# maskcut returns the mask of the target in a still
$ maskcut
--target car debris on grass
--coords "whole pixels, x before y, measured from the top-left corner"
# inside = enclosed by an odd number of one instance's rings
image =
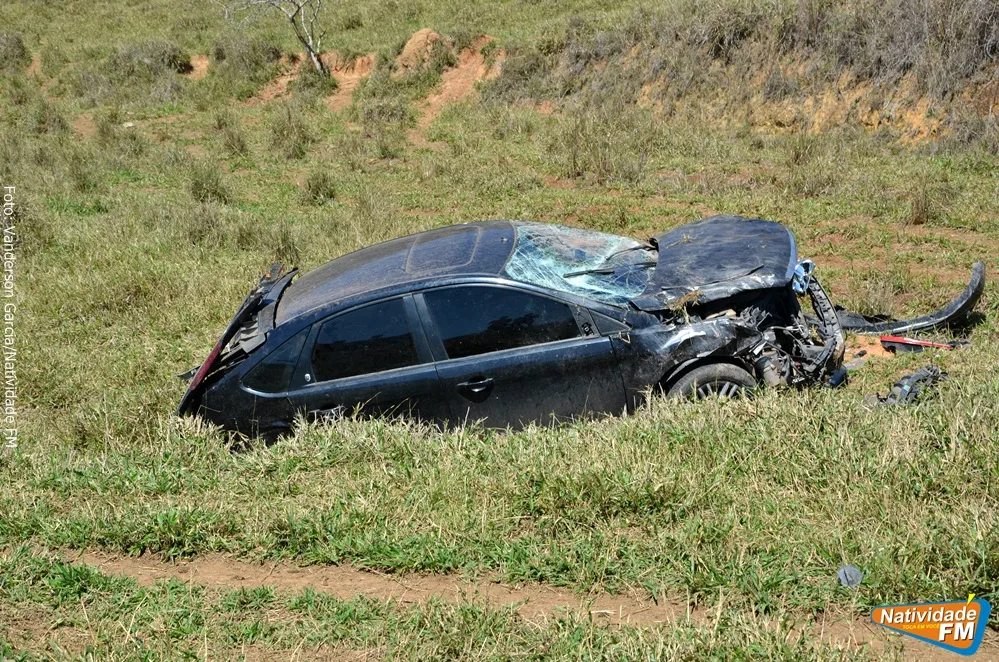
[[[489,221],[445,227],[381,243],[337,258],[299,278],[275,264],[248,296],[204,362],[185,376],[191,381],[177,413],[199,415],[230,430],[273,438],[290,430],[297,415],[320,419],[356,409],[369,414],[401,414],[446,424],[480,421],[491,427],[521,426],[531,421],[544,423],[592,414],[634,411],[652,390],[674,397],[733,396],[753,387],[836,385],[845,382],[845,334],[911,333],[956,323],[972,310],[984,288],[985,266],[976,262],[967,289],[943,309],[908,321],[866,317],[836,307],[815,275],[814,262],[799,259],[794,236],[786,226],[767,220],[721,215],[690,223],[644,241],[588,230],[520,221]]]

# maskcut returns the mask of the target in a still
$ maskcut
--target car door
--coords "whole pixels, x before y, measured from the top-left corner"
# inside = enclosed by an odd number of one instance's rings
[[[521,426],[531,421],[545,423],[596,413],[621,413],[625,408],[625,390],[609,339],[598,335],[589,323],[583,335],[569,303],[518,288],[477,284],[439,288],[416,295],[416,304],[424,325],[453,423],[480,421],[491,427]]]
[[[450,411],[442,396],[440,383],[411,296],[393,298],[353,308],[315,324],[301,357],[290,398],[295,411],[316,419],[356,410],[373,415],[393,414],[434,421],[447,421]]]

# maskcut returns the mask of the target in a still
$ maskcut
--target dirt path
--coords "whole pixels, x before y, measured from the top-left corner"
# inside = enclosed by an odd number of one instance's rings
[[[484,46],[492,41],[492,37],[480,37],[471,48],[465,49],[459,54],[457,65],[443,72],[439,89],[424,100],[419,106],[420,116],[416,128],[408,132],[408,138],[415,146],[434,149],[441,144],[429,142],[425,136],[425,132],[447,105],[469,98],[474,98],[477,93],[476,84],[480,81],[491,79],[498,75],[503,57],[502,51],[489,67],[481,51]]]
[[[686,606],[677,602],[657,602],[628,595],[609,595],[583,596],[567,590],[535,585],[516,587],[488,581],[468,582],[452,576],[400,576],[362,570],[347,566],[314,566],[300,567],[285,563],[257,565],[218,555],[201,556],[193,560],[171,563],[152,557],[123,557],[88,551],[75,560],[100,568],[103,573],[131,576],[144,586],[161,579],[174,578],[207,586],[225,588],[253,588],[265,586],[288,590],[299,590],[310,587],[344,599],[360,596],[384,600],[393,599],[403,604],[420,603],[434,597],[453,602],[475,599],[497,607],[519,604],[518,613],[532,620],[545,620],[561,609],[590,615],[607,624],[627,623],[645,626],[672,622],[688,617]],[[703,615],[691,614],[693,620],[703,620]]]
[[[26,72],[27,76],[40,76],[42,72],[42,61],[40,53],[33,53],[31,60]]]
[[[626,624],[640,627],[663,626],[688,620],[702,626],[711,624],[715,617],[711,609],[688,609],[683,599],[653,599],[633,593],[618,595],[602,594],[583,596],[568,590],[534,584],[513,586],[487,580],[467,581],[451,576],[392,575],[357,569],[350,566],[296,566],[290,563],[254,564],[219,555],[207,555],[176,563],[166,562],[154,556],[124,557],[93,551],[86,551],[75,556],[73,561],[98,567],[104,574],[132,576],[141,585],[150,585],[159,580],[174,579],[220,589],[269,586],[279,590],[298,591],[310,587],[345,600],[360,596],[383,600],[393,599],[403,604],[418,604],[433,598],[454,602],[472,600],[494,607],[517,605],[518,614],[532,622],[542,624],[561,612],[572,612],[606,625]],[[840,649],[855,650],[865,645],[878,652],[901,645],[907,660],[944,661],[953,659],[952,654],[925,644],[887,633],[863,617],[823,614],[819,619],[801,624],[823,640]],[[989,630],[978,655],[987,660],[999,654],[999,637]]]

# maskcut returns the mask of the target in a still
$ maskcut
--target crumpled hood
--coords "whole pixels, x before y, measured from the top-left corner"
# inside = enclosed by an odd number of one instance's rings
[[[749,290],[784,287],[790,283],[797,260],[796,241],[788,228],[775,222],[732,215],[719,215],[681,226],[649,240],[658,247],[657,265],[645,291],[631,301],[638,308],[646,311],[659,310],[670,306],[696,292],[696,303],[702,304],[721,299]]]

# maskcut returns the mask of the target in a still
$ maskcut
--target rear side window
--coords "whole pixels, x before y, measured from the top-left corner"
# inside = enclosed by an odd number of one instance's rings
[[[306,328],[285,342],[253,368],[243,381],[244,385],[256,391],[267,393],[280,393],[288,390],[296,366],[304,344],[309,334],[310,329]]]
[[[317,381],[325,381],[416,365],[419,361],[402,300],[393,299],[344,313],[324,323],[321,328],[314,347],[312,359],[314,375]]]
[[[579,333],[577,324],[568,305],[548,298],[513,289],[475,286],[450,288],[425,292],[424,298],[439,332],[449,358],[458,358],[578,337]]]

